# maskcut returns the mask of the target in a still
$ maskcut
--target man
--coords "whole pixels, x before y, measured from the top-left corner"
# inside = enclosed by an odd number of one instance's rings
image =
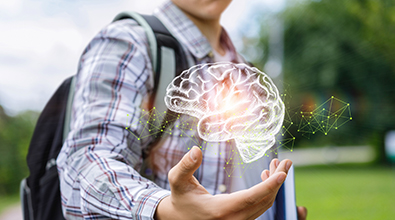
[[[230,193],[231,179],[226,177],[224,171],[219,169],[225,165],[219,153],[215,155],[191,146],[195,144],[179,136],[176,131],[171,136],[160,142],[160,146],[155,151],[156,165],[162,168],[156,171],[154,182],[143,178],[138,172],[142,162],[142,151],[148,147],[150,140],[137,138],[124,129],[128,125],[131,132],[138,134],[142,132],[143,127],[137,122],[142,114],[143,102],[153,91],[152,68],[150,60],[148,43],[143,29],[134,20],[122,20],[111,24],[102,30],[91,42],[82,55],[78,71],[70,133],[57,160],[61,186],[63,211],[66,219],[153,219],[255,219],[270,208],[292,162],[288,160],[280,162],[276,159],[271,162],[270,171],[266,170],[261,173],[262,182],[247,190]],[[154,13],[180,42],[191,65],[220,61],[245,62],[236,52],[228,36],[219,23],[221,14],[232,0],[174,0],[165,2]],[[219,143],[209,148],[225,153],[229,150],[227,143]],[[199,168],[199,174],[194,173]]]

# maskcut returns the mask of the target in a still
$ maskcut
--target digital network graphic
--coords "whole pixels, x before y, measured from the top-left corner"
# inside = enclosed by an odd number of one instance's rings
[[[307,138],[318,133],[326,135],[333,129],[338,129],[352,119],[350,104],[333,96],[321,104],[312,106],[302,106],[297,109],[291,109],[287,106],[290,96],[286,90],[281,95],[272,81],[267,75],[256,68],[252,68],[244,64],[220,63],[193,66],[184,72],[173,80],[168,86],[165,102],[169,110],[164,112],[157,111],[155,107],[149,110],[143,109],[138,122],[144,130],[137,135],[126,127],[129,132],[139,140],[147,138],[158,138],[168,135],[180,135],[205,151],[210,145],[200,146],[202,140],[206,142],[215,142],[234,141],[237,149],[233,149],[224,159],[227,166],[223,168],[230,177],[241,177],[244,171],[254,164],[253,162],[264,156],[277,153],[280,148],[286,150],[293,151],[295,137],[290,130],[297,131]],[[237,174],[236,169],[242,170]]]

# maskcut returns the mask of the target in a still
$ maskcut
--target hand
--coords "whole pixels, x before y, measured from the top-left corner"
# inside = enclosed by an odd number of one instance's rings
[[[301,206],[297,207],[298,216],[298,220],[306,220],[307,214],[307,209],[304,207]]]
[[[155,219],[163,220],[170,219],[174,220],[195,219],[203,220],[206,219],[254,219],[258,217],[271,207],[279,189],[286,177],[289,169],[292,164],[291,160],[284,160],[281,162],[275,158],[270,165],[270,170],[264,170],[261,174],[262,182],[248,189],[229,194],[211,195],[207,191],[197,180],[193,175],[202,162],[202,154],[199,148],[193,147],[188,153],[184,155],[180,162],[170,170],[168,175],[171,191],[171,195],[163,199],[159,204],[156,210]]]

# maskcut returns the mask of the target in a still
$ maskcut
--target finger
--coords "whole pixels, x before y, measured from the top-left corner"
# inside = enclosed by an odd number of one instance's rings
[[[279,164],[280,163],[278,159],[276,158],[272,160],[270,164],[270,175],[271,175],[276,171],[277,167]]]
[[[265,169],[266,170],[262,171],[261,176],[262,181],[265,181],[268,177],[269,179],[270,173],[270,171]]]
[[[169,182],[171,187],[177,187],[177,185],[184,184],[185,181],[190,179],[195,171],[197,170],[200,165],[202,161],[202,155],[201,151],[198,147],[194,146],[187,154],[185,154],[178,164],[173,167],[169,172],[168,176]]]
[[[229,194],[229,201],[233,201],[223,205],[228,209],[232,210],[236,212],[241,210],[246,209],[262,201],[265,197],[269,195],[275,197],[280,187],[284,181],[286,177],[286,172],[277,172],[271,176],[266,180],[246,190],[239,191],[231,194]]]
[[[285,160],[281,161],[277,167],[275,172],[283,172],[288,173],[289,170],[292,164],[292,161],[288,159],[283,159]]]
[[[297,207],[298,216],[298,220],[306,220],[307,216],[307,209],[304,207],[301,206]]]

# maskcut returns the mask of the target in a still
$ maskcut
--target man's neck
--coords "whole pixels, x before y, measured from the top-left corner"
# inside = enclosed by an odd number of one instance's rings
[[[222,46],[220,42],[220,39],[222,28],[221,24],[220,26],[219,18],[214,20],[202,20],[195,17],[187,13],[185,13],[193,22],[199,29],[209,42],[212,48],[216,51],[221,55],[224,55],[226,51],[225,50]]]

